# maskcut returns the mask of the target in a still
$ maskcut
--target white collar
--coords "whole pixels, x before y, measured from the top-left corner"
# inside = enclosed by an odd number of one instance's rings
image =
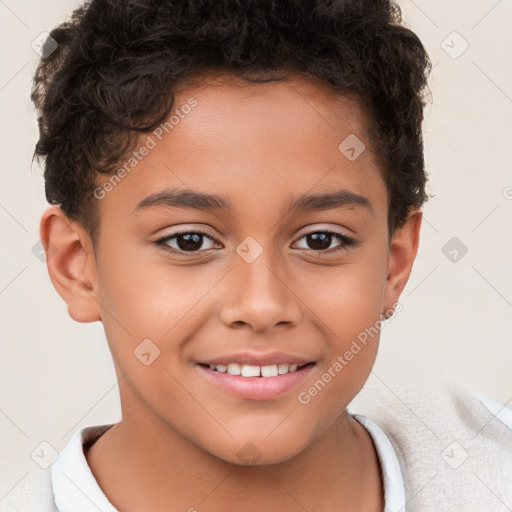
[[[116,508],[111,504],[99,486],[87,462],[84,452],[84,447],[91,444],[113,425],[101,425],[88,427],[76,431],[66,446],[52,465],[51,472],[51,479],[55,503],[59,512],[119,512]]]
[[[395,450],[386,434],[377,424],[365,416],[359,415],[352,415],[356,420],[364,426],[371,436],[378,455],[382,472],[384,495],[384,512],[406,512],[406,503],[404,483],[403,477],[398,459]]]
[[[113,425],[107,424],[96,426],[87,427],[77,431],[52,465],[51,472],[51,479],[55,503],[59,512],[118,512],[102,491],[92,473],[84,454],[84,446],[88,447]],[[405,495],[403,478],[396,453],[389,439],[379,426],[367,417],[360,415],[352,416],[366,428],[373,440],[381,464],[385,503],[384,512],[405,512]]]

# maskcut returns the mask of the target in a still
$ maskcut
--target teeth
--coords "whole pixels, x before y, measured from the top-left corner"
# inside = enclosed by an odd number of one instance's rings
[[[288,373],[289,369],[289,364],[285,363],[278,365],[278,373],[280,374],[284,374]]]
[[[240,375],[244,377],[269,377],[273,377],[296,371],[299,365],[284,363],[277,365],[260,366],[250,365],[241,365],[237,363],[230,363],[226,365],[209,365],[210,369],[215,371],[232,375]]]
[[[237,363],[229,363],[227,366],[227,373],[231,375],[240,375],[241,373],[241,366]]]
[[[260,376],[260,367],[258,366],[243,365],[241,369],[241,375],[245,377],[256,377]]]
[[[277,376],[278,374],[278,370],[277,365],[273,365],[269,366],[265,366],[261,367],[261,375],[264,377],[268,377]]]

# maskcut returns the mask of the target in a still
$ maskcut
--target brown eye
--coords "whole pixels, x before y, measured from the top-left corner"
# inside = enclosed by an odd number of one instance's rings
[[[161,245],[174,252],[199,252],[210,249],[213,247],[202,247],[205,243],[205,239],[211,242],[216,242],[213,238],[205,233],[198,231],[184,231],[169,235],[161,239],[156,241],[157,245]]]
[[[175,237],[178,245],[179,249],[186,251],[194,251],[200,249],[203,243],[203,238],[201,234],[195,233],[189,233],[185,234],[180,234]]]
[[[306,247],[298,247],[301,249],[309,249],[313,251],[324,252],[334,252],[345,249],[350,246],[357,245],[355,240],[340,233],[326,230],[328,231],[320,231],[309,233],[300,238],[299,240],[304,240]],[[333,247],[330,246],[337,238],[338,244]]]
[[[306,235],[306,240],[309,247],[315,250],[324,250],[329,249],[332,241],[333,235],[326,233],[314,233]]]

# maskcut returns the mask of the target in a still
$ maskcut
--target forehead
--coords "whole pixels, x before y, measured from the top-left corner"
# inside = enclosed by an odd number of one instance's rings
[[[364,107],[351,97],[342,95],[311,79],[301,76],[284,81],[264,83],[253,83],[228,75],[208,76],[182,87],[176,92],[174,106],[166,122],[152,133],[140,135],[135,148],[144,147],[151,138],[151,148],[108,197],[106,202],[122,201],[134,210],[141,200],[166,188],[193,190],[225,196],[234,207],[257,208],[262,197],[269,209],[275,205],[281,212],[290,205],[290,200],[306,193],[343,188],[360,195],[382,184],[379,170],[370,150]],[[339,149],[346,139],[367,148],[353,161]]]
[[[192,97],[197,98],[200,108],[194,108],[195,118],[198,123],[208,116],[208,123],[203,126],[205,130],[221,125],[223,131],[238,122],[260,122],[268,125],[268,131],[285,126],[288,132],[291,128],[297,131],[301,126],[289,124],[295,121],[307,121],[307,126],[303,125],[305,130],[320,129],[322,133],[336,132],[335,137],[339,136],[340,129],[355,132],[366,138],[369,116],[364,103],[351,92],[341,93],[318,79],[297,73],[288,75],[282,80],[255,83],[230,74],[214,73],[193,78],[181,85],[175,95],[175,109]],[[217,115],[215,119],[210,118],[214,111]],[[229,117],[233,122],[229,123]]]

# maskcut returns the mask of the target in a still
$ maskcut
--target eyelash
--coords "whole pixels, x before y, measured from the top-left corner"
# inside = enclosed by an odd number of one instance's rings
[[[326,229],[324,230],[318,230],[303,234],[298,240],[300,240],[311,234],[327,234],[337,237],[342,243],[333,249],[320,250],[308,249],[300,249],[319,254],[327,253],[330,254],[348,250],[351,247],[358,246],[359,242],[352,238],[337,232]],[[196,234],[216,242],[214,238],[206,233],[198,230],[182,230],[169,235],[155,241],[155,245],[163,247],[166,250],[174,253],[185,254],[196,254],[209,250],[190,251],[186,251],[169,247],[167,243],[171,240],[176,238],[181,235],[188,234]]]

